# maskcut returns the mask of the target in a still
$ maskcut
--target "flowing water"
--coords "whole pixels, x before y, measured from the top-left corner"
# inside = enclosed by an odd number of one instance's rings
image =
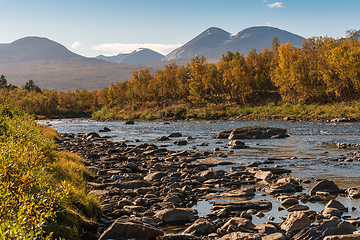
[[[262,162],[270,158],[275,160],[273,164],[260,165],[271,167],[275,165],[281,165],[285,168],[292,170],[291,176],[298,177],[303,180],[310,179],[312,183],[303,185],[306,189],[302,192],[307,193],[314,184],[316,179],[331,179],[341,188],[356,187],[360,186],[360,161],[338,160],[352,158],[348,155],[358,149],[339,149],[333,144],[342,143],[360,144],[360,123],[346,123],[270,121],[189,121],[170,122],[152,121],[140,121],[132,125],[125,125],[123,121],[101,122],[79,119],[60,119],[62,120],[38,121],[44,124],[49,124],[60,133],[83,133],[96,132],[105,127],[111,128],[112,132],[98,133],[102,136],[112,136],[111,141],[127,141],[135,145],[145,142],[163,146],[170,150],[209,151],[214,148],[219,148],[220,152],[229,153],[227,146],[228,140],[224,139],[212,139],[211,136],[219,132],[243,126],[261,126],[286,128],[290,137],[282,139],[243,140],[249,148],[236,150],[225,159],[238,164],[257,161]],[[274,203],[271,211],[266,213],[264,219],[253,219],[254,223],[264,222],[268,216],[282,217],[287,215],[286,211],[277,211],[278,203],[272,196],[261,196],[262,192],[258,191],[253,200],[262,199],[267,199]],[[158,143],[154,140],[161,136],[166,136],[175,132],[179,132],[183,135],[180,139],[193,136],[194,140],[189,140],[188,145],[182,146],[173,145],[172,141]],[[350,209],[344,215],[352,217],[360,217],[360,201],[338,196],[337,199]],[[211,202],[201,200],[196,207],[200,216],[210,213]],[[311,210],[321,211],[326,203],[307,203]],[[230,171],[229,165],[216,168]],[[357,208],[353,212],[352,207]],[[205,146],[200,146],[203,142]]]

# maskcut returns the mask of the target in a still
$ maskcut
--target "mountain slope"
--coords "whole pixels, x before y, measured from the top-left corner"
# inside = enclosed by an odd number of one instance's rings
[[[0,74],[5,75],[9,83],[15,85],[22,86],[31,78],[41,88],[64,90],[80,88],[91,89],[100,89],[105,88],[118,81],[123,81],[131,79],[132,72],[139,69],[139,66],[114,63],[92,58],[87,58],[74,53],[70,51],[62,45],[46,38],[34,37],[26,37],[7,44],[0,44]]]
[[[281,44],[287,43],[289,40],[295,47],[301,47],[302,43],[303,37],[294,34],[287,31],[272,27],[263,26],[261,27],[254,27],[248,28],[234,35],[233,35],[219,28],[209,28],[193,39],[184,45],[174,50],[163,58],[164,61],[177,60],[189,60],[197,55],[201,56],[203,55],[208,59],[212,58],[219,59],[222,54],[226,54],[228,51],[235,52],[239,52],[245,55],[252,49],[255,48],[259,51],[261,51],[263,47],[270,48],[272,41],[275,36],[280,40]]]
[[[128,54],[119,54],[115,56],[111,56],[109,57],[101,55],[96,57],[98,59],[113,62],[136,65],[148,62],[152,62],[161,61],[165,56],[157,52],[150,49],[145,48],[141,48],[143,49],[136,50]]]

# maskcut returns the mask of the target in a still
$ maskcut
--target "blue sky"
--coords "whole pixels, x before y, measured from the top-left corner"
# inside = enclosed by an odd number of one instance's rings
[[[205,30],[210,27],[218,27],[234,34],[246,28],[254,26],[273,26],[302,36],[306,38],[317,36],[344,37],[346,30],[360,28],[360,0],[284,0],[277,1],[269,0],[145,0],[63,0],[59,1],[51,0],[0,0],[0,43],[9,43],[23,37],[30,36],[46,37],[63,45],[72,51],[87,57],[96,56],[100,54],[113,55],[120,53],[127,53],[141,47],[147,47],[159,52],[166,54],[177,47],[184,44]]]

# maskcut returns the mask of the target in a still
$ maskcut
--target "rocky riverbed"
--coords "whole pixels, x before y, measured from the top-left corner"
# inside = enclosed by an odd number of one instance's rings
[[[341,189],[330,179],[300,179],[291,176],[291,171],[278,165],[267,167],[273,160],[259,161],[241,164],[220,160],[226,158],[226,153],[213,149],[209,151],[184,150],[180,151],[168,150],[162,141],[173,141],[173,144],[183,145],[192,139],[180,139],[182,134],[174,133],[168,136],[159,136],[157,144],[149,143],[114,142],[94,132],[85,134],[62,133],[61,138],[57,143],[60,149],[77,153],[85,159],[87,167],[96,174],[96,178],[87,182],[89,189],[100,198],[103,215],[99,220],[98,228],[84,232],[84,236],[91,239],[211,239],[360,239],[360,234],[357,230],[359,226],[359,219],[347,216],[350,211],[360,211],[358,207],[349,208],[335,199],[339,196],[355,199],[360,197],[360,189],[353,185],[346,189]],[[229,138],[229,155],[232,148],[246,148],[245,144],[234,136],[243,134],[238,128],[214,137],[229,135],[220,138]],[[205,199],[211,203],[211,212],[200,216],[194,207]],[[287,137],[286,132],[276,130],[272,136],[268,136],[274,129],[261,129],[260,133],[267,138]],[[286,212],[286,217],[278,219],[273,216],[264,218],[264,214],[276,206],[278,211]],[[311,209],[312,203],[326,202],[326,206],[320,210]],[[231,171],[220,170],[218,166],[229,165]],[[359,161],[359,157],[355,154],[352,161]],[[262,223],[256,223],[255,219],[263,219]],[[98,129],[103,132],[111,129]]]

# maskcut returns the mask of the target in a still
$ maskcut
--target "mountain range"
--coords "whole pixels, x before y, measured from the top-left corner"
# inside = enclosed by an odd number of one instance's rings
[[[272,39],[276,36],[282,44],[290,41],[295,47],[301,47],[303,37],[297,35],[284,30],[272,27],[253,27],[245,29],[234,35],[227,32],[219,28],[212,27],[206,30],[182,46],[174,50],[165,56],[150,49],[140,49],[128,54],[121,54],[109,57],[101,55],[94,58],[87,58],[72,52],[62,45],[54,41],[41,37],[26,37],[7,44],[0,44],[0,75],[5,75],[9,83],[19,86],[23,85],[30,79],[34,80],[37,85],[42,88],[62,90],[75,89],[100,89],[108,87],[118,81],[123,81],[131,79],[131,74],[136,70],[147,67],[155,74],[156,69],[162,68],[167,64],[173,62],[184,65],[197,55],[204,55],[209,61],[216,62],[228,51],[239,52],[245,55],[252,49],[255,48],[260,52],[263,47],[271,48]]]

